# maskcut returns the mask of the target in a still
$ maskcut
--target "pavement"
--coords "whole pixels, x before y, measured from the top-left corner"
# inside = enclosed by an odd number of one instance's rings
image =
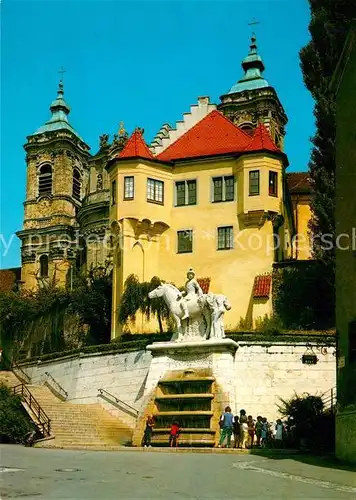
[[[74,451],[23,447],[18,445],[0,445],[0,498],[4,500],[12,498],[24,498],[28,500],[47,500],[118,499],[122,500],[157,499],[174,500],[217,499],[335,499],[356,499],[356,469],[341,466],[327,458],[313,458],[301,455],[276,455],[271,457],[249,454],[211,454],[197,453],[193,450],[188,453],[176,453],[166,449],[158,453],[147,449],[143,452],[133,451]]]

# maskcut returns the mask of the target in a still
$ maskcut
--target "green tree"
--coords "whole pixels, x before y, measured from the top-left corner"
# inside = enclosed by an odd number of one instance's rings
[[[121,298],[119,313],[119,321],[123,324],[130,320],[130,321],[134,322],[138,311],[142,312],[149,320],[152,314],[156,316],[159,324],[160,333],[164,333],[163,320],[168,320],[169,316],[169,312],[167,306],[162,298],[149,299],[148,296],[149,292],[155,289],[161,282],[160,278],[156,277],[153,277],[150,282],[139,282],[138,277],[132,274],[126,279],[124,292]]]
[[[9,442],[18,443],[22,442],[28,432],[30,432],[34,427],[28,416],[23,409],[20,398],[12,393],[9,388],[4,385],[0,384],[0,442]]]
[[[87,325],[88,329],[88,334],[87,343],[94,344],[104,344],[110,342],[111,319],[112,295],[112,271],[107,267],[91,267],[86,274],[80,274],[75,280],[73,289],[70,293],[69,306],[71,311],[77,314],[81,321],[82,325]]]
[[[330,89],[330,82],[340,56],[350,24],[356,16],[356,3],[349,0],[309,0],[311,11],[311,20],[309,26],[311,40],[300,52],[301,65],[305,83],[315,101],[314,113],[316,121],[316,134],[312,139],[313,147],[309,167],[310,175],[314,192],[312,203],[312,219],[310,225],[314,241],[313,248],[314,256],[323,263],[324,267],[323,279],[331,294],[334,295],[335,265],[335,220],[334,216],[335,204],[335,139],[336,135],[335,118],[335,98]]]

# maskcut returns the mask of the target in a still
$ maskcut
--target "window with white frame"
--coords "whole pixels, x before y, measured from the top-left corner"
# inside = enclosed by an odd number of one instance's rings
[[[191,230],[182,230],[177,232],[177,253],[191,253],[192,251],[193,237],[193,231]]]
[[[219,227],[218,230],[218,242],[217,249],[220,250],[232,249],[233,247],[233,227],[231,226],[227,226],[223,227]]]
[[[197,200],[197,185],[196,180],[190,180],[186,181],[177,181],[175,184],[175,190],[176,206],[192,205],[196,204]]]
[[[164,182],[155,179],[149,178],[147,180],[147,201],[163,204],[164,200]]]
[[[259,170],[249,171],[249,196],[256,196],[260,194],[260,172]]]
[[[134,198],[134,176],[125,176],[124,179],[124,200],[133,200]]]
[[[233,201],[234,199],[235,188],[234,187],[235,181],[234,176],[223,176],[219,177],[213,177],[213,192],[212,201],[215,202]]]

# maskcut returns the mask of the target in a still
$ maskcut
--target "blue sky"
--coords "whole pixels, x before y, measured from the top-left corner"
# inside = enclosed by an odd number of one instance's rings
[[[8,244],[14,232],[21,229],[25,191],[26,167],[23,146],[27,137],[49,118],[49,104],[55,97],[59,77],[58,68],[64,64],[65,97],[71,107],[70,122],[96,153],[98,146],[98,136],[103,133],[116,134],[121,119],[130,133],[136,125],[144,128],[146,141],[150,141],[163,122],[174,124],[200,95],[209,95],[214,103],[242,76],[241,59],[247,54],[251,29],[248,23],[255,17],[261,22],[256,27],[259,51],[266,66],[265,77],[276,90],[289,118],[285,147],[290,161],[289,171],[306,170],[311,149],[309,139],[314,132],[313,101],[303,84],[298,55],[300,49],[308,40],[309,9],[307,0],[286,0],[174,1],[64,0],[28,1],[6,0],[2,5],[1,205],[1,269],[20,265],[20,246],[15,235],[7,252],[4,243]]]

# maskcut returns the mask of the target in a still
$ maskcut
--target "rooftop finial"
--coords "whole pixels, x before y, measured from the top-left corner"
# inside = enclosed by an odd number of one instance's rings
[[[268,82],[263,78],[262,74],[265,68],[263,61],[257,51],[256,34],[253,32],[251,37],[250,50],[247,56],[242,60],[242,67],[245,73],[243,77],[230,89],[229,93],[234,93],[246,90],[251,90],[269,86]],[[249,25],[259,24],[259,21],[252,21]]]
[[[58,71],[59,74],[61,75],[60,80],[60,84],[64,85],[63,84],[63,74],[67,71],[62,67],[64,66],[61,66]]]

